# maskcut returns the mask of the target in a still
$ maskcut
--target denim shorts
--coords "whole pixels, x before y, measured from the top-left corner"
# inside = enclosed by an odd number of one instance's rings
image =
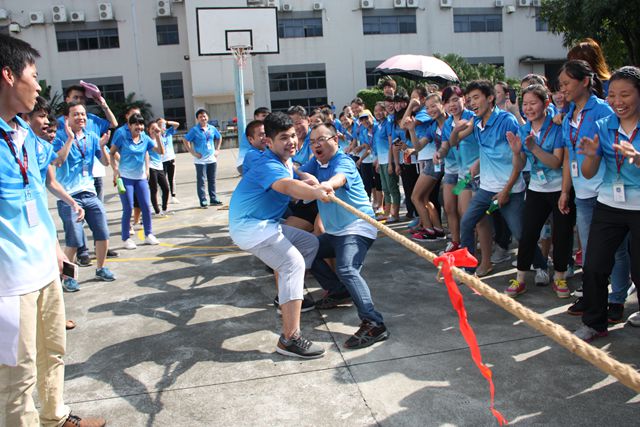
[[[443,178],[442,180],[442,184],[449,184],[454,185],[457,183],[458,179],[458,175],[456,172],[455,174],[445,173]]]
[[[94,193],[84,191],[72,196],[79,206],[85,210],[85,220],[92,232],[94,241],[108,240],[109,236],[109,232],[104,207],[102,203]],[[71,207],[62,201],[58,200],[57,204],[58,212],[63,224],[65,237],[65,245],[68,247],[82,247],[84,242],[83,222],[77,222],[77,215],[72,211]]]
[[[435,166],[432,160],[421,160],[420,163],[421,174],[426,175],[424,176],[429,176],[437,180],[442,179],[443,175],[444,164],[440,163],[440,171],[438,172],[435,171]]]

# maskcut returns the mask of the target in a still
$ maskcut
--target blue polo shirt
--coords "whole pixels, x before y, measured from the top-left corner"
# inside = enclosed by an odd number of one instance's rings
[[[310,130],[306,136],[302,146],[291,159],[295,163],[302,165],[308,161],[312,154],[310,142]]]
[[[612,115],[613,111],[607,103],[592,94],[584,107],[579,117],[581,125],[571,124],[571,119],[574,113],[576,107],[574,103],[570,104],[568,114],[563,118],[562,129],[563,140],[569,152],[569,160],[571,166],[571,162],[577,161],[578,165],[578,177],[572,176],[573,186],[575,190],[576,198],[585,199],[596,197],[604,175],[604,165],[602,162],[597,173],[592,179],[588,180],[583,177],[581,171],[584,155],[578,153],[580,140],[585,136],[593,138],[597,131],[596,121],[600,119]]]
[[[110,122],[94,114],[87,112],[87,116],[85,128],[87,130],[93,132],[100,137],[105,133],[106,133],[110,126]],[[58,124],[56,134],[56,138],[66,141],[67,138],[64,123],[64,115],[57,118]]]
[[[380,165],[387,165],[389,162],[389,153],[390,149],[389,140],[389,133],[391,126],[391,124],[387,117],[381,121],[376,124],[376,130],[374,134],[374,144],[377,155],[378,160]]]
[[[497,193],[503,190],[508,181],[513,169],[512,162],[513,153],[506,138],[506,133],[510,131],[517,135],[519,126],[515,116],[494,106],[494,108],[484,128],[482,128],[482,119],[476,116],[474,121],[473,134],[479,145],[480,171],[480,188],[486,191]],[[521,172],[512,189],[513,194],[524,191],[525,185]]]
[[[263,152],[254,147],[250,143],[250,146],[245,155],[242,165],[242,171],[243,175],[249,171],[252,166],[253,162],[263,154]]]
[[[202,155],[200,159],[194,157],[194,164],[206,164],[215,163],[217,160],[215,154],[215,141],[221,139],[221,135],[215,127],[209,124],[204,129],[198,124],[191,128],[185,136],[185,139],[192,144],[194,151]]]
[[[150,158],[156,143],[147,135],[141,132],[138,142],[134,142],[130,132],[124,132],[112,140],[112,145],[118,148],[120,155],[119,171],[121,177],[135,180],[146,179],[146,166],[145,161],[146,153],[149,152]],[[159,159],[159,155],[157,155],[156,159]]]
[[[370,152],[368,156],[362,160],[362,163],[367,164],[371,164],[376,160],[377,156],[375,145],[375,134],[377,126],[377,121],[374,120],[374,123],[370,131],[366,126],[360,126],[360,133],[359,137],[360,145],[366,145],[370,148]],[[362,156],[367,149],[363,149],[360,153],[362,158]]]
[[[161,137],[164,147],[165,152],[162,158],[162,162],[173,160],[176,158],[175,150],[173,142],[173,137],[177,132],[175,127],[171,126],[167,128]]]
[[[339,149],[326,165],[319,164],[315,157],[302,166],[301,170],[315,176],[321,183],[340,173],[346,177],[346,183],[335,191],[336,197],[369,216],[374,218],[374,213],[369,198],[366,193],[362,180],[355,164],[350,157]],[[371,238],[375,238],[377,229],[334,203],[325,203],[318,201],[318,208],[326,233],[334,235],[359,234]]]
[[[72,196],[79,193],[84,192],[96,193],[92,172],[95,158],[101,159],[102,153],[99,144],[99,137],[94,133],[86,130],[81,136],[75,135],[65,162],[56,170],[56,178],[64,188],[67,193]],[[54,141],[53,145],[56,152],[60,151],[66,142],[67,138],[66,133],[64,140],[57,138]]]
[[[529,185],[529,190],[540,192],[552,192],[561,191],[562,187],[562,168],[552,169],[547,166],[530,151],[526,148],[525,140],[532,130],[531,124],[528,120],[525,124],[520,127],[518,134],[522,142],[522,150],[531,166],[531,177]],[[547,114],[539,133],[535,135],[536,139],[536,144],[545,152],[553,154],[555,149],[564,147],[564,143],[562,137],[562,127],[553,123],[553,115]]]
[[[244,172],[244,160],[248,151],[250,150],[251,145],[246,135],[247,134],[243,132],[240,136],[239,149],[238,153],[237,166],[242,165],[243,165],[243,174]]]
[[[418,160],[432,160],[434,154],[440,147],[442,139],[442,128],[438,129],[438,124],[436,120],[430,120],[417,126],[416,127],[416,135],[418,139],[427,138],[427,144],[418,152]]]
[[[290,197],[271,188],[274,183],[279,180],[293,177],[292,162],[283,163],[278,156],[267,148],[264,153],[255,160],[250,168],[243,176],[232,195],[229,208],[229,232],[234,243],[244,250],[249,249],[268,239],[280,230],[280,219],[286,211]]]
[[[619,143],[623,141],[631,142],[636,150],[640,152],[640,121],[635,128],[636,134],[633,141],[629,140],[632,135],[625,134],[616,115],[612,114],[608,117],[596,121],[600,143],[597,154],[601,157],[601,165],[604,164],[604,173],[597,200],[602,203],[615,208],[636,211],[640,210],[640,168],[630,163],[619,153],[617,160],[613,145],[616,141],[616,134]],[[624,183],[624,192],[625,202],[618,202],[614,200],[614,185],[617,181]]]
[[[56,228],[48,210],[47,195],[40,171],[37,150],[37,137],[30,127],[19,116],[13,119],[17,124],[17,131],[13,130],[4,120],[0,119],[0,127],[7,136],[21,162],[23,161],[25,151],[28,163],[27,171],[28,185],[25,185],[19,165],[6,140],[0,134],[0,242],[0,296],[4,297],[22,295],[33,292],[49,284],[59,275],[56,252]],[[27,215],[26,205],[28,196],[34,201],[39,222],[30,226]]]
[[[464,178],[467,173],[469,173],[470,168],[479,157],[479,146],[476,140],[473,132],[462,140],[458,142],[457,147],[451,147],[447,156],[445,159],[445,170],[446,172],[450,161],[451,151],[455,151],[453,155],[458,166],[458,174],[459,178]],[[445,123],[442,139],[444,141],[449,141],[454,125],[453,116],[450,116]],[[461,115],[462,120],[474,121],[475,115],[471,110],[464,109]]]
[[[156,170],[163,170],[162,157],[163,156],[158,153],[152,149],[149,153],[149,168]],[[155,143],[154,146],[155,148]]]
[[[46,177],[48,168],[52,161],[58,157],[54,149],[53,144],[38,137],[36,147],[38,162],[43,183],[47,184],[46,183]]]

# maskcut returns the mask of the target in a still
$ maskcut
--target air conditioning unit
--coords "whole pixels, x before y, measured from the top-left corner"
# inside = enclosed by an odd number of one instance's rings
[[[324,6],[322,2],[314,2],[312,8],[315,11],[320,11],[324,9]]]
[[[159,17],[164,17],[171,16],[171,13],[170,4],[169,0],[158,0],[156,6],[157,6],[156,10],[158,18]]]
[[[62,23],[67,22],[67,17],[66,10],[65,6],[61,5],[54,5],[51,7],[52,13],[52,19],[54,23]]]
[[[406,0],[394,0],[393,6],[395,7],[393,8],[406,8],[407,4]]]
[[[33,25],[34,24],[44,24],[44,13],[40,11],[33,11],[29,12],[29,23]]]
[[[291,12],[293,11],[293,7],[291,3],[283,3],[281,6],[281,10],[284,12]]]
[[[371,9],[375,8],[374,0],[361,0],[360,3],[361,9]]]
[[[531,3],[532,6],[535,7],[541,7],[542,0],[532,0]]]
[[[279,0],[267,0],[266,5],[268,7],[274,7],[278,8],[279,6]]]
[[[495,0],[495,7],[504,7],[504,0]]]
[[[418,6],[419,0],[407,0],[407,8],[418,8]]]
[[[527,7],[531,6],[531,0],[517,0],[517,3],[519,7]]]
[[[71,22],[84,22],[85,20],[85,12],[83,11],[71,11],[70,14],[70,18]]]
[[[6,9],[2,8],[0,8],[0,20],[3,20],[8,18],[8,11]]]
[[[104,20],[113,20],[114,18],[112,4],[110,3],[98,3],[98,10],[99,20],[103,21]]]
[[[453,5],[453,0],[440,0],[440,7],[443,8],[451,8]]]

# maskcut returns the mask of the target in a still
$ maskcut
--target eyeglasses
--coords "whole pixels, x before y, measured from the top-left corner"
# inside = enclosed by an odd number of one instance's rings
[[[314,145],[324,143],[336,137],[336,135],[331,136],[325,137],[326,136],[318,137],[318,138],[314,140],[310,139],[310,141],[309,139],[310,145]]]

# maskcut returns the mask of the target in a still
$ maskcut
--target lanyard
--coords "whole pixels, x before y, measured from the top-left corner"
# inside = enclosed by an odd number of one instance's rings
[[[616,166],[617,168],[618,175],[620,175],[622,165],[624,164],[624,156],[619,156],[617,148],[614,148]],[[636,136],[638,132],[638,128],[636,126],[636,128],[629,138],[629,143],[632,143]],[[616,130],[615,136],[615,140],[614,144],[618,146],[619,140],[619,130]]]
[[[207,128],[201,128],[203,132],[205,138],[205,142],[208,142],[208,140],[211,134],[209,131],[208,125]]]
[[[540,141],[538,145],[541,147],[542,147],[552,127],[554,126],[553,123],[550,123],[543,136],[542,139],[538,140]]]
[[[76,146],[80,152],[82,158],[84,161],[85,157],[87,148],[86,138],[86,134],[84,138],[85,139],[84,148],[81,146],[76,136],[74,134],[74,142]]]
[[[584,117],[586,112],[584,109],[581,113],[580,121],[578,125],[578,127],[576,131],[575,137],[574,138],[573,132],[573,128],[570,124],[569,127],[569,133],[570,141],[575,152],[575,147],[577,142],[580,130],[584,120]]]
[[[28,171],[28,157],[26,148],[24,142],[22,146],[23,158],[22,162],[16,152],[14,145],[8,134],[3,130],[1,131],[3,138],[7,144],[15,159],[18,164],[23,180],[23,184],[26,188],[29,184]]]

